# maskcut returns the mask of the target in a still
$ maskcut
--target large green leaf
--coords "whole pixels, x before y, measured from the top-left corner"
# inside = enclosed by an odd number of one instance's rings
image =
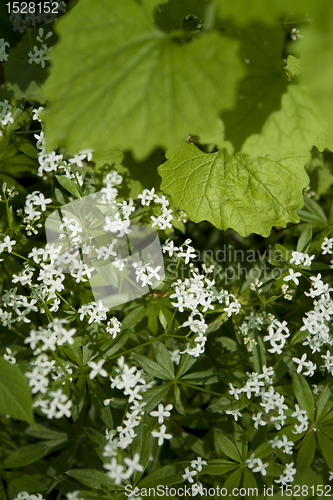
[[[287,92],[282,96],[281,109],[271,114],[268,118],[263,127],[261,134],[255,134],[247,138],[242,148],[242,152],[255,156],[268,155],[272,158],[277,160],[285,157],[289,155],[302,155],[307,153],[311,150],[312,146],[322,140],[323,128],[323,121],[312,99],[304,88],[300,85],[290,84],[287,89]]]
[[[313,460],[316,448],[316,441],[314,432],[311,432],[304,440],[298,452],[296,464],[298,472],[302,472],[308,468],[311,464]]]
[[[46,489],[46,486],[39,480],[34,477],[34,476],[19,472],[5,472],[2,474],[5,481],[20,491],[25,491],[29,493],[33,493],[43,491]]]
[[[239,452],[234,444],[227,436],[223,435],[220,431],[216,431],[214,435],[215,439],[215,441],[223,453],[228,457],[237,462],[241,462],[241,458]]]
[[[216,31],[206,32],[185,44],[180,33],[168,34],[159,30],[139,4],[133,0],[101,0],[93,5],[89,0],[81,0],[78,5],[56,24],[61,39],[51,52],[52,72],[44,87],[45,94],[50,104],[44,115],[47,147],[52,149],[56,144],[66,146],[69,151],[74,152],[89,147],[99,151],[121,148],[131,150],[136,158],[144,158],[158,146],[174,147],[190,133],[195,134],[213,132],[220,112],[231,108],[235,102],[237,85],[244,72],[238,53],[239,44]]]
[[[333,468],[333,441],[320,431],[320,429],[317,429],[317,438],[324,458],[330,470],[332,470]]]
[[[284,33],[281,24],[269,27],[257,23],[241,28],[235,28],[230,24],[225,24],[225,34],[241,40],[242,44],[240,52],[246,67],[247,72],[246,76],[240,83],[238,94],[238,102],[236,108],[223,114],[222,117],[225,124],[226,139],[231,141],[238,152],[245,140],[250,134],[260,133],[263,125],[272,112],[279,109],[281,105],[281,98],[286,89],[287,77],[284,69],[285,63],[282,58],[284,43]]]
[[[174,378],[174,368],[169,351],[168,350],[163,343],[159,341],[156,341],[153,343],[153,347],[157,363],[165,369],[169,374],[170,378]]]
[[[184,469],[186,465],[190,465],[187,463],[185,464],[167,465],[156,470],[152,472],[148,475],[138,484],[138,488],[142,488],[155,487],[159,485],[167,486],[168,485],[173,485],[184,481],[183,479]]]
[[[113,480],[109,478],[105,472],[97,470],[91,469],[85,469],[72,469],[66,472],[67,474],[83,484],[89,488],[102,489],[106,488],[111,490],[115,489],[115,484]],[[122,489],[121,485],[119,488]]]
[[[218,10],[219,15],[223,18],[230,18],[236,21],[240,26],[251,22],[258,21],[264,22],[270,25],[275,24],[278,19],[285,14],[292,14],[296,16],[295,19],[305,18],[309,11],[309,9],[313,3],[311,0],[271,0],[268,2],[265,0],[251,0],[250,2],[247,0],[217,0]]]
[[[39,444],[33,444],[24,446],[15,451],[6,458],[3,463],[3,467],[7,469],[18,467],[22,467],[30,464],[38,460],[48,453],[49,448],[47,446]]]
[[[303,206],[302,189],[308,185],[308,177],[303,167],[307,156],[290,156],[278,161],[263,157],[253,158],[245,154],[228,155],[224,150],[211,154],[205,154],[192,144],[185,143],[158,168],[162,179],[161,189],[171,196],[176,206],[186,212],[191,220],[195,222],[207,220],[220,229],[234,228],[241,236],[247,236],[253,232],[268,236],[273,225],[285,226],[288,222],[299,222],[295,209]]]
[[[97,381],[93,379],[88,381],[88,385],[89,391],[92,401],[98,415],[103,422],[109,429],[113,429],[113,420],[110,407],[109,406],[105,406],[103,402],[106,398],[104,391]]]
[[[333,149],[333,136],[332,132],[333,120],[333,89],[332,85],[333,71],[333,7],[331,2],[314,2],[315,11],[311,27],[305,27],[302,31],[303,38],[297,42],[297,47],[301,54],[303,72],[301,76],[302,81],[306,84],[315,102],[321,111],[322,121],[327,120],[328,124],[327,130],[330,149]]]
[[[314,421],[314,405],[313,394],[308,383],[306,379],[303,375],[294,372],[292,376],[292,384],[294,393],[299,404],[301,408],[307,411],[308,417],[310,421]]]
[[[320,422],[327,413],[332,409],[333,405],[333,387],[332,383],[329,382],[325,387],[319,399],[317,409],[316,418],[316,422]]]
[[[145,356],[134,353],[132,356],[135,362],[149,374],[154,377],[165,380],[170,380],[174,378],[174,374],[168,368],[168,366],[162,365],[152,360]]]
[[[30,390],[26,380],[24,376],[21,372],[18,366],[12,364],[0,357],[0,413],[8,414],[13,418],[26,421],[30,423],[34,423],[32,405],[32,400]]]

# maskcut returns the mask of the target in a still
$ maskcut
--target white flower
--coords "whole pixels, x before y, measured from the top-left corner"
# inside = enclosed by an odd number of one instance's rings
[[[157,410],[150,412],[150,415],[153,417],[158,417],[158,423],[162,425],[165,417],[170,417],[171,413],[169,412],[173,409],[173,405],[172,404],[168,404],[165,408],[162,403],[158,405],[158,410]]]
[[[4,251],[5,248],[7,248],[8,252],[11,253],[12,249],[12,248],[16,243],[16,241],[14,240],[10,240],[10,239],[9,235],[6,235],[2,243],[0,243],[0,253]]]
[[[106,370],[101,367],[105,364],[105,360],[101,359],[96,364],[94,361],[90,361],[87,363],[90,368],[92,368],[92,370],[89,375],[89,378],[92,379],[96,377],[97,375],[101,375],[103,377],[107,377],[108,374],[107,374]]]
[[[194,477],[197,473],[197,471],[195,470],[190,470],[189,467],[186,467],[185,470],[185,474],[182,476],[184,480],[188,480],[191,484],[192,483],[194,482],[193,475]]]
[[[315,256],[316,255],[312,255],[311,258],[308,254],[295,251],[291,251],[292,257],[289,262],[292,264],[293,263],[297,264],[295,265],[299,265],[303,264],[305,266],[310,266]]]
[[[34,205],[36,205],[40,206],[42,211],[45,211],[47,207],[46,208],[46,204],[52,203],[52,200],[49,198],[45,198],[44,194],[40,192],[36,191],[32,193],[32,197],[31,200]]]
[[[307,355],[305,352],[300,359],[296,358],[292,358],[293,361],[298,364],[297,373],[301,373],[302,370],[304,365],[306,364]]]
[[[284,281],[288,281],[292,280],[297,286],[299,283],[298,277],[299,277],[303,275],[299,272],[294,272],[294,270],[290,268],[288,271],[289,271],[289,275],[283,278]]]
[[[127,475],[129,477],[136,471],[141,472],[144,470],[143,466],[139,463],[140,461],[140,457],[139,453],[136,453],[133,458],[134,459],[128,458],[124,458],[124,463],[128,466]]]
[[[191,467],[196,469],[199,472],[201,472],[202,468],[202,466],[207,465],[207,462],[200,457],[197,457],[197,459],[192,461],[191,463]]]
[[[172,435],[165,432],[166,430],[166,426],[163,424],[160,428],[160,430],[158,431],[152,431],[152,433],[151,433],[153,437],[158,437],[158,445],[161,446],[163,445],[164,441],[164,440],[173,438],[172,437]]]
[[[290,455],[293,453],[292,449],[294,445],[293,441],[288,441],[288,437],[286,435],[282,435],[282,441],[277,435],[274,440],[269,441],[270,445],[271,443],[273,448],[283,449],[283,452]]]
[[[107,470],[107,475],[112,479],[113,479],[116,485],[120,485],[123,479],[127,479],[127,474],[124,470],[124,466],[120,464],[118,464],[117,460],[114,456],[109,463],[104,463],[103,467]]]
[[[238,314],[240,309],[241,309],[241,304],[236,300],[235,302],[231,302],[228,307],[227,307],[223,309],[228,315],[228,317],[231,317],[233,313]]]
[[[154,195],[155,189],[153,188],[149,191],[148,189],[144,189],[143,193],[138,195],[137,198],[140,199],[143,206],[149,206],[151,201],[154,199]]]
[[[172,257],[174,253],[178,251],[180,249],[174,245],[174,241],[169,239],[168,239],[162,247],[162,251],[165,253],[168,253],[170,257]]]
[[[105,328],[106,332],[110,334],[111,335],[113,339],[115,339],[117,334],[121,331],[122,324],[121,322],[116,319],[118,318],[112,317],[108,322],[106,327]]]
[[[294,463],[292,462],[288,464],[286,464],[284,471],[282,475],[280,475],[279,479],[278,479],[274,481],[278,484],[285,485],[294,481],[294,475],[296,474],[297,470],[296,468],[293,468]]]
[[[69,491],[66,495],[67,500],[81,500],[83,499],[79,496],[79,492],[77,489],[76,491],[70,492]]]
[[[227,413],[226,414],[234,415],[233,416],[235,421],[238,421],[238,418],[243,416],[239,410],[229,410],[225,412]]]
[[[323,250],[322,254],[324,255],[328,253],[331,254],[333,253],[332,249],[333,245],[333,238],[331,238],[325,237],[323,242],[321,246],[322,250]]]
[[[268,462],[264,464],[260,458],[256,458],[254,457],[254,453],[252,453],[249,459],[248,458],[245,462],[249,468],[253,469],[253,472],[261,472],[261,473],[264,477],[267,473],[265,469],[267,468],[269,464]]]

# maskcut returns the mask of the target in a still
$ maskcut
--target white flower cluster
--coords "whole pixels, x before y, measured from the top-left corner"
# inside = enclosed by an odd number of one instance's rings
[[[87,149],[83,150],[74,155],[66,161],[61,154],[57,154],[54,150],[46,154],[45,147],[45,142],[44,131],[42,131],[38,134],[33,134],[37,141],[36,146],[39,151],[38,156],[39,167],[37,173],[41,177],[46,173],[55,172],[60,169],[65,176],[69,179],[73,179],[79,183],[82,187],[83,181],[82,174],[75,169],[83,166],[83,160],[91,161],[92,157],[92,149]],[[43,107],[33,108],[33,120],[41,122],[40,114],[43,110]]]
[[[118,189],[114,187],[121,184],[123,180],[122,176],[115,171],[112,171],[106,175],[103,182],[106,186],[101,189],[101,191],[105,197],[105,199],[109,202],[115,202],[118,195]]]
[[[185,468],[185,474],[182,476],[184,480],[188,480],[190,483],[194,483],[194,481],[193,477],[197,475],[198,472],[201,472],[204,465],[207,465],[207,462],[200,457],[196,457],[198,459],[191,461],[191,467],[195,470],[190,470],[189,466]],[[193,486],[195,491],[197,486],[200,492],[202,487],[201,483],[197,483],[197,484],[192,486],[193,489]]]
[[[118,333],[120,333],[122,325],[120,321],[115,317],[113,317],[107,322],[107,326],[105,328],[106,332],[110,334],[113,339],[115,339]]]
[[[307,371],[303,373],[306,376],[310,376],[311,378],[314,374],[317,367],[318,366],[311,361],[306,361],[307,357],[307,353],[304,353],[301,358],[299,358],[293,357],[292,360],[298,365],[297,369],[297,373],[302,373],[303,367],[307,368]]]
[[[172,210],[167,208],[169,206],[169,202],[164,195],[160,197],[155,194],[155,190],[153,187],[151,190],[145,189],[142,194],[138,194],[138,199],[141,199],[142,206],[149,206],[152,201],[156,204],[160,204],[162,213],[157,217],[151,215],[151,219],[153,222],[152,227],[155,227],[157,225],[160,230],[164,230],[172,227],[171,221],[173,220]]]
[[[153,286],[153,282],[151,280],[153,279],[158,281],[162,280],[161,279],[158,273],[161,269],[161,266],[157,266],[156,268],[152,268],[149,262],[140,266],[136,263],[133,263],[133,267],[135,268],[136,280],[138,282],[142,282],[140,283],[142,287],[147,286],[145,285]]]
[[[309,277],[313,283],[309,293],[304,291],[304,294],[313,298],[318,297],[318,300],[314,300],[314,305],[313,309],[305,313],[305,315],[302,319],[304,325],[299,329],[302,331],[308,331],[309,335],[303,343],[303,345],[309,345],[313,353],[320,352],[323,345],[333,345],[333,340],[330,334],[329,324],[333,313],[333,302],[330,296],[330,293],[333,289],[331,288],[321,280],[321,276],[319,273],[316,278],[315,276]]]
[[[9,60],[8,59],[8,55],[6,52],[6,47],[10,47],[10,45],[6,40],[5,42],[4,38],[0,38],[0,62]]]
[[[177,258],[182,258],[185,260],[185,264],[189,264],[190,260],[196,257],[195,249],[190,245],[191,241],[190,239],[187,239],[182,246],[178,247],[175,246],[173,240],[168,239],[162,247],[162,249],[164,253],[168,253],[171,258],[174,254]]]
[[[30,319],[27,318],[27,315],[32,311],[36,312],[38,310],[36,306],[37,300],[33,299],[29,300],[27,296],[19,294],[16,294],[17,290],[16,287],[8,290],[5,290],[1,298],[2,305],[5,309],[10,307],[14,311],[6,311],[0,308],[0,317],[2,325],[11,329],[11,325],[16,322],[24,321],[26,323],[30,323]],[[13,312],[16,315],[13,318]]]
[[[291,295],[296,292],[295,291],[294,289],[290,289],[288,284],[282,284],[281,286],[281,290],[284,298],[287,300],[292,300],[293,296]]]
[[[282,449],[283,453],[291,455],[293,454],[292,447],[293,449],[294,443],[291,441],[289,441],[287,436],[283,435],[281,440],[279,436],[276,436],[274,440],[268,441],[269,444],[272,444],[272,448],[275,448]]]
[[[20,492],[14,500],[43,500],[43,498],[41,494],[40,493],[34,494],[30,494],[27,492],[24,491]]]
[[[198,357],[202,353],[205,351],[205,344],[207,340],[205,333],[207,330],[208,326],[205,322],[203,314],[197,310],[193,310],[190,314],[187,321],[182,324],[181,327],[189,327],[191,332],[196,334],[193,339],[194,347],[187,346],[186,350],[179,354],[184,354],[185,352],[194,357]]]
[[[52,306],[49,308],[50,312],[57,312],[60,304],[60,300],[57,296],[57,293],[61,292],[64,288],[63,282],[66,276],[61,271],[61,269],[57,269],[55,265],[60,249],[51,244],[46,243],[45,248],[34,247],[28,256],[30,258],[40,267],[37,279],[40,283],[33,283],[31,273],[35,271],[34,267],[29,266],[29,276],[24,270],[24,277],[21,272],[19,282],[24,278],[26,285],[27,283],[32,290],[32,294],[34,297],[42,302],[49,302],[53,300]],[[39,312],[44,312],[43,306]]]
[[[32,367],[32,371],[25,372],[25,375],[28,379],[28,383],[31,389],[31,394],[36,394],[39,392],[42,394],[46,394],[48,389],[49,381],[49,375],[57,371],[55,367],[55,360],[50,361],[46,353],[42,353],[34,359],[31,363]]]
[[[12,123],[14,122],[14,118],[12,116],[12,107],[9,103],[7,99],[3,100],[5,101],[0,101],[0,109],[1,107],[0,114],[0,123],[3,127],[7,125],[8,123]]]
[[[320,366],[323,368],[326,368],[329,374],[333,375],[333,356],[329,350],[327,350],[326,353],[326,355],[321,355],[325,362],[324,365]]]
[[[280,475],[279,479],[278,479],[274,481],[278,484],[285,485],[294,481],[294,475],[296,474],[297,470],[297,469],[293,467],[294,463],[295,462],[290,462],[292,463],[286,464],[284,471],[282,475]]]
[[[71,413],[72,401],[63,393],[61,389],[56,390],[58,391],[50,391],[47,396],[51,399],[45,398],[41,399],[39,398],[34,401],[33,406],[40,409],[47,417],[49,419],[57,418],[58,419],[64,416],[70,419]]]
[[[80,315],[80,320],[81,322],[86,315],[90,316],[89,317],[88,324],[95,323],[99,323],[107,319],[107,314],[110,309],[104,306],[101,300],[97,302],[92,302],[83,305],[77,310]]]
[[[117,359],[118,366],[115,370],[117,374],[115,377],[110,377],[111,382],[111,388],[116,388],[124,392],[122,393],[129,396],[128,402],[133,404],[127,412],[123,421],[122,426],[117,426],[118,437],[115,430],[106,430],[106,436],[108,441],[102,455],[112,460],[103,464],[107,471],[107,475],[118,484],[127,479],[136,471],[142,472],[143,468],[139,463],[139,455],[135,455],[132,460],[126,457],[124,461],[128,468],[127,471],[122,464],[118,463],[118,455],[117,450],[121,449],[125,450],[133,441],[136,436],[134,429],[141,423],[141,418],[144,412],[144,408],[146,402],[139,401],[143,398],[140,393],[146,391],[149,386],[142,377],[143,372],[135,366],[130,367],[126,364],[123,355]],[[108,405],[112,400],[105,400],[103,404]]]
[[[311,266],[312,261],[315,257],[315,255],[309,256],[308,254],[300,252],[295,251],[291,251],[292,258],[288,261],[292,264],[293,262],[296,265]]]
[[[244,320],[238,330],[243,337],[243,341],[248,351],[252,353],[253,346],[257,345],[257,341],[250,336],[257,331],[261,331],[261,327],[264,322],[264,317],[262,313],[256,313],[252,311],[249,316],[245,316]]]
[[[245,386],[238,388],[229,383],[229,394],[235,397],[238,401],[240,394],[245,393],[248,399],[260,397],[261,399],[260,406],[262,406],[265,413],[259,412],[252,416],[255,428],[273,423],[276,429],[280,430],[283,426],[287,417],[286,416],[284,410],[288,410],[288,406],[284,403],[284,396],[278,393],[271,384],[273,383],[272,378],[274,371],[271,367],[267,368],[264,364],[262,375],[255,372],[250,373],[246,372],[248,379]],[[242,414],[237,410],[232,410],[225,413],[228,413],[234,415],[235,420]],[[265,389],[265,384],[270,385],[267,391]]]
[[[25,216],[23,222],[26,226],[27,235],[30,236],[33,234],[38,234],[37,230],[34,225],[41,217],[41,213],[47,210],[46,205],[52,203],[52,200],[49,198],[45,198],[44,194],[38,191],[34,191],[33,193],[28,194],[26,198],[24,210]],[[43,224],[37,223],[36,227],[41,228]],[[41,211],[38,210],[34,207],[39,207]]]
[[[282,322],[282,323],[275,319],[273,319],[271,323],[267,329],[268,335],[263,338],[264,341],[270,341],[271,348],[267,352],[281,354],[286,342],[286,340],[290,335],[289,329],[288,329],[286,320]]]
[[[43,69],[45,66],[45,62],[49,60],[49,53],[52,48],[47,46],[44,41],[49,38],[54,34],[50,30],[44,37],[44,32],[43,28],[39,28],[38,35],[35,39],[41,44],[39,49],[35,44],[32,51],[29,51],[28,55],[29,57],[28,63],[31,64],[35,63],[39,65],[39,63]]]
[[[294,417],[298,419],[299,425],[295,424],[295,430],[292,432],[295,434],[300,434],[304,432],[308,429],[309,425],[309,421],[308,416],[306,410],[299,409],[301,408],[296,403],[295,408],[295,412],[292,413],[292,417]]]
[[[110,463],[105,463],[104,467],[107,471],[107,475],[114,481],[116,485],[120,485],[123,480],[128,480],[135,471],[141,472],[144,470],[142,465],[140,463],[140,457],[139,453],[135,453],[132,459],[126,456],[124,459],[125,466],[118,463],[117,458],[113,456]],[[124,467],[127,466],[127,469]]]
[[[173,408],[173,404],[169,404],[164,407],[163,404],[159,404],[157,410],[150,412],[151,417],[157,417],[158,419],[158,423],[161,425],[159,430],[155,432],[155,430],[151,432],[152,436],[158,438],[158,446],[162,446],[164,442],[164,440],[173,438],[171,434],[166,433],[166,426],[162,423],[164,422],[164,418],[169,417],[170,417],[171,413],[170,413]]]
[[[192,356],[197,357],[204,352],[207,339],[205,335],[207,328],[203,315],[207,310],[214,310],[214,306],[211,302],[218,301],[220,304],[224,302],[227,307],[223,309],[230,318],[233,313],[238,314],[241,306],[235,296],[225,290],[217,291],[215,287],[215,280],[211,280],[206,276],[200,274],[191,262],[190,267],[190,278],[178,279],[170,285],[174,288],[174,293],[170,295],[170,299],[174,298],[178,301],[171,304],[183,313],[185,308],[192,310],[187,321],[181,327],[189,327],[191,331],[196,335],[190,342],[186,349],[183,353],[187,353]],[[184,244],[188,247],[185,252],[183,246],[179,248],[175,247],[172,241],[168,240],[162,249],[170,255],[176,254],[178,258],[183,257],[187,264],[192,257],[195,257],[194,248],[189,245],[192,240],[186,240]],[[212,271],[209,269],[206,274]]]
[[[141,393],[145,391],[147,387],[146,381],[142,378],[143,372],[135,366],[130,367],[126,364],[123,356],[120,356],[117,361],[119,368],[115,368],[117,375],[114,377],[110,377],[111,382],[111,388],[116,388],[123,391],[123,395],[129,396],[129,403],[131,403],[135,400],[141,400],[142,398]]]
[[[323,242],[321,245],[322,253],[323,255],[328,254],[332,254],[333,252],[333,238],[331,238],[325,237]]]
[[[266,468],[267,468],[269,464],[268,462],[264,463],[262,461],[260,458],[256,458],[254,453],[252,453],[249,459],[245,460],[246,465],[247,463],[248,468],[253,469],[253,472],[260,472],[263,476],[267,475]]]
[[[29,345],[36,355],[48,350],[55,351],[57,347],[65,344],[66,343],[70,345],[74,343],[73,337],[76,332],[75,327],[68,330],[62,325],[68,324],[66,319],[54,318],[47,326],[46,328],[39,326],[37,330],[33,329],[30,332],[29,336],[24,339],[24,343]]]

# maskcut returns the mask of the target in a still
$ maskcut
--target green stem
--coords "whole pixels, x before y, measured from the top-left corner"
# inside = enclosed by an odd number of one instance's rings
[[[214,391],[210,391],[201,387],[192,385],[185,382],[178,378],[177,383],[193,389],[198,390],[202,392],[206,392],[206,393],[221,397],[229,397],[224,394],[221,394]]]

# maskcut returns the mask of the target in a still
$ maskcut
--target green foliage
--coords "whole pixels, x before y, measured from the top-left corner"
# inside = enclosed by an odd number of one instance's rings
[[[87,136],[89,147],[99,151],[116,148],[131,149],[137,159],[142,159],[159,146],[167,148],[176,146],[193,131],[199,134],[204,131],[213,132],[219,112],[231,107],[235,100],[236,86],[243,73],[240,62],[237,57],[238,44],[217,33],[206,33],[186,44],[182,34],[164,33],[148,20],[142,8],[133,0],[111,3],[102,1],[97,4],[92,19],[90,2],[82,0],[79,7],[60,20],[57,29],[61,39],[52,53],[53,70],[44,88],[45,94],[50,103],[45,118],[48,148],[64,145],[70,151],[75,152],[87,146]],[[85,115],[81,106],[82,100],[90,103]],[[203,55],[205,59],[205,66],[201,61]],[[82,22],[87,28],[82,31]]]
[[[226,138],[232,142],[236,151],[240,150],[246,139],[253,134],[260,133],[263,126],[272,112],[278,110],[281,105],[281,98],[286,89],[287,81],[282,56],[285,35],[282,26],[276,23],[274,27],[257,24],[252,24],[242,28],[230,26],[220,23],[225,29],[225,34],[242,42],[240,53],[246,69],[246,75],[242,80],[238,89],[238,101],[236,107],[222,115],[226,131]]]
[[[304,28],[303,38],[297,42],[297,48],[302,54],[303,79],[320,110],[322,120],[326,126],[326,130],[330,141],[329,144],[332,145],[332,88],[331,84],[333,72],[332,61],[332,35],[333,15],[332,4],[321,1],[315,4],[315,15],[313,19],[313,26]]]
[[[34,423],[32,408],[32,400],[29,388],[25,378],[18,367],[12,365],[7,361],[0,357],[0,412],[6,414],[7,414],[13,418],[25,421],[30,423]]]
[[[11,45],[0,43],[2,66],[0,106],[0,477],[0,500],[14,500],[40,492],[45,500],[126,500],[128,487],[144,490],[161,486],[222,488],[256,488],[263,499],[263,488],[272,488],[274,499],[283,497],[279,486],[307,486],[306,498],[323,496],[320,491],[333,477],[333,367],[332,340],[333,233],[332,48],[332,6],[324,0],[315,4],[309,0],[136,0],[88,2],[70,2],[68,11],[60,20],[18,34],[11,31],[4,7],[0,5],[1,37]],[[146,293],[129,302],[112,307],[104,307],[104,294],[94,295],[90,286],[103,275],[105,283],[125,261],[115,259],[110,247],[123,228],[127,251],[135,234],[127,231],[127,225],[155,228],[163,248],[164,277],[145,289]],[[57,257],[55,247],[45,244],[44,222],[51,213],[95,193],[103,193],[102,217],[111,206],[121,214],[113,218],[120,229],[98,236],[94,219],[87,216],[89,243],[73,219],[63,222],[65,261]],[[126,274],[120,286],[131,281],[140,292],[152,262],[143,244],[139,254],[148,267]],[[31,60],[35,45],[41,59]]]
[[[286,157],[278,161],[274,161],[266,157],[261,157],[254,159],[245,154],[228,155],[224,150],[211,154],[205,154],[192,144],[185,144],[168,157],[168,161],[158,168],[162,179],[161,189],[171,196],[175,204],[188,213],[191,220],[197,222],[208,220],[220,229],[235,228],[243,236],[247,236],[252,232],[256,232],[268,237],[272,225],[284,226],[288,222],[297,222],[297,216],[294,209],[302,207],[302,189],[307,185],[308,179],[303,167],[304,157]],[[290,191],[286,191],[281,181],[282,177],[289,187]]]

